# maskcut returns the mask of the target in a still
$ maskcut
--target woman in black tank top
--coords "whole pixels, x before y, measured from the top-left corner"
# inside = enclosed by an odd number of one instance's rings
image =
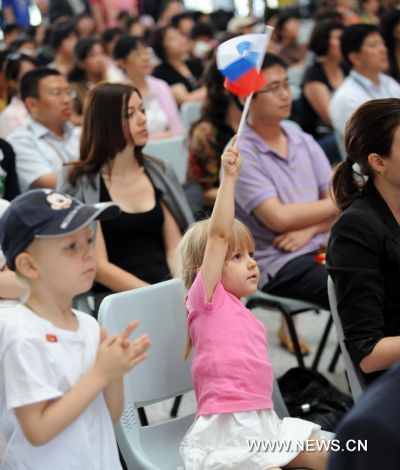
[[[150,157],[142,155],[141,149],[147,142],[148,137],[145,112],[139,90],[129,85],[101,83],[90,92],[84,114],[80,161],[75,164],[69,174],[69,181],[72,187],[80,186],[83,194],[87,193],[89,184],[93,187],[93,192],[100,202],[113,201],[121,207],[121,215],[108,223],[102,223],[97,228],[95,247],[98,264],[95,291],[99,300],[109,293],[132,289],[163,281],[174,275],[174,251],[181,237],[181,230],[168,205],[167,197],[156,188],[147,170],[149,165],[145,164]],[[182,188],[176,187],[177,195]],[[161,161],[156,164],[164,165]]]

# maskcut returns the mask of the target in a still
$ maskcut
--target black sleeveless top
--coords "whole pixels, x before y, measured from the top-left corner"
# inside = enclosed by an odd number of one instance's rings
[[[109,261],[119,267],[145,281],[152,284],[166,280],[171,277],[167,263],[162,232],[164,216],[160,201],[161,195],[157,189],[155,189],[156,202],[154,208],[149,211],[137,213],[129,213],[122,211],[120,215],[110,220],[100,221]],[[100,202],[108,202],[112,200],[102,177],[100,177]],[[93,288],[94,292],[102,292],[110,290],[100,284],[96,284]]]
[[[321,119],[307,99],[304,93],[304,86],[310,82],[320,82],[326,85],[331,95],[336,91],[336,90],[330,82],[322,65],[320,62],[315,62],[306,69],[302,82],[302,93],[300,99],[300,107],[301,111],[299,114],[299,123],[304,132],[310,133],[315,139],[318,139],[333,132],[333,128]],[[349,71],[348,67],[344,64],[339,67],[341,67],[344,77],[344,78],[348,75]]]

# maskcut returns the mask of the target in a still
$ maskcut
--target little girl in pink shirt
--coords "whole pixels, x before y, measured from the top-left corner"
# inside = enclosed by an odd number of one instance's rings
[[[247,228],[234,217],[234,197],[236,184],[241,165],[241,158],[235,140],[222,156],[223,176],[211,218],[194,224],[183,237],[178,250],[183,280],[188,290],[187,302],[189,330],[187,356],[194,345],[192,374],[197,403],[196,419],[181,443],[180,450],[186,469],[195,470],[258,470],[277,469],[287,465],[291,467],[305,467],[317,470],[326,468],[327,452],[301,452],[295,445],[301,441],[316,440],[315,432],[319,430],[319,426],[304,420],[293,418],[285,418],[281,421],[274,412],[272,403],[273,369],[268,357],[268,343],[265,329],[262,323],[241,303],[240,298],[256,292],[259,275],[258,267],[253,257],[254,242]],[[294,447],[264,452],[251,449],[252,441],[282,441],[288,445],[292,442]]]

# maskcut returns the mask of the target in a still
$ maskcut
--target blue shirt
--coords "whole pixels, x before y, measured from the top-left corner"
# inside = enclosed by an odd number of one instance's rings
[[[2,5],[3,9],[8,8],[12,9],[14,15],[15,21],[17,24],[24,28],[28,27],[30,23],[29,10],[30,0],[3,0]]]

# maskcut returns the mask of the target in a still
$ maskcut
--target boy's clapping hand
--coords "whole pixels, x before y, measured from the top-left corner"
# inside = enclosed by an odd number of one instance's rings
[[[147,356],[146,352],[151,345],[150,337],[146,334],[141,335],[140,337],[135,340],[129,340],[129,337],[134,330],[139,326],[139,322],[136,320],[127,325],[124,331],[119,335],[122,339],[122,346],[130,351],[130,354],[134,355],[136,359],[135,365],[144,360]]]
[[[109,336],[103,326],[100,331],[100,341],[96,364],[101,372],[109,383],[122,378],[124,374],[128,372],[147,357],[146,353],[151,344],[150,340],[147,334],[143,334],[138,338],[134,340],[129,340],[128,338],[132,332],[136,329],[139,323],[137,320],[128,324],[124,331],[118,335]]]

